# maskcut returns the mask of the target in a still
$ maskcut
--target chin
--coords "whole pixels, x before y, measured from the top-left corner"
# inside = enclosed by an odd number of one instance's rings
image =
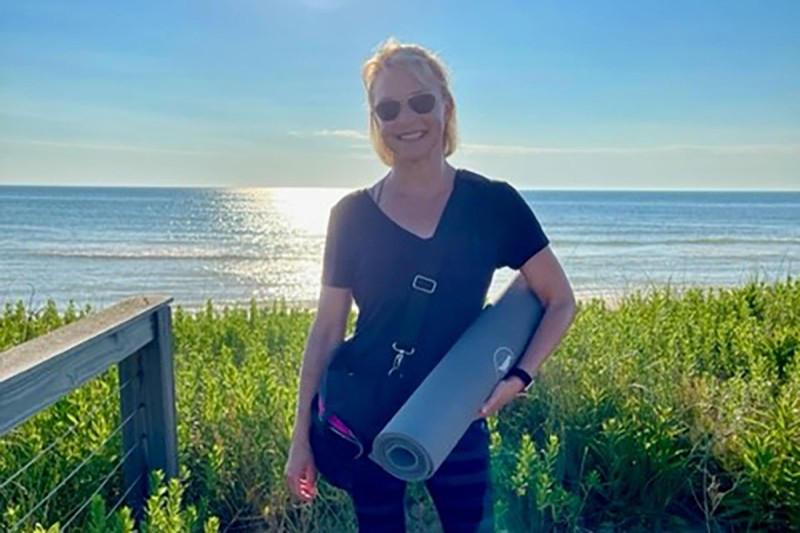
[[[394,160],[395,164],[400,163],[416,163],[430,159],[435,156],[433,152],[425,152],[427,153],[411,154],[406,154],[394,153]]]
[[[394,149],[397,147],[390,146],[395,162],[415,162],[432,158],[438,154],[438,157],[443,158],[444,156],[444,152],[442,147],[434,145],[429,145],[417,147],[405,146],[398,147],[401,149]]]

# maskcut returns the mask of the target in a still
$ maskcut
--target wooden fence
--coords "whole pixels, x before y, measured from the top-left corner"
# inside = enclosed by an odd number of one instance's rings
[[[170,298],[165,296],[138,296],[124,301],[39,337],[0,353],[0,435],[4,434],[91,379],[105,372],[113,365],[118,364],[120,388],[121,420],[131,420],[123,426],[123,477],[128,492],[127,503],[139,517],[147,496],[148,472],[157,469],[163,470],[168,478],[178,475],[173,359]]]

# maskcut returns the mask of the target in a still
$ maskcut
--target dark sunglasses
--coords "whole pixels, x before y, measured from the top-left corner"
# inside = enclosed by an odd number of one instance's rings
[[[436,104],[436,97],[430,93],[423,93],[412,96],[406,100],[408,105],[415,113],[422,115],[429,113],[433,110]],[[402,103],[398,100],[390,99],[384,99],[374,107],[375,114],[383,121],[386,122],[391,121],[397,118],[401,110]]]

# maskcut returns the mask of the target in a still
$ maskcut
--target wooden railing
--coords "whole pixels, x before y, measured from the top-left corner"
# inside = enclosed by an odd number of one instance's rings
[[[32,416],[116,364],[119,371],[121,415],[123,442],[123,474],[127,495],[127,503],[139,517],[147,496],[148,472],[161,469],[169,479],[178,475],[173,361],[170,298],[163,296],[141,296],[130,299],[0,353],[0,436],[6,433]]]

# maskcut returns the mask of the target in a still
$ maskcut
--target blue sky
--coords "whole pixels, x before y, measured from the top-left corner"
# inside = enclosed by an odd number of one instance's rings
[[[378,43],[390,36],[431,47],[450,65],[458,108],[461,144],[451,161],[524,188],[643,189],[800,189],[800,1],[520,1],[246,0],[193,2],[21,1],[0,3],[0,184],[262,186],[364,186],[385,172],[366,142],[366,114],[359,67]]]

